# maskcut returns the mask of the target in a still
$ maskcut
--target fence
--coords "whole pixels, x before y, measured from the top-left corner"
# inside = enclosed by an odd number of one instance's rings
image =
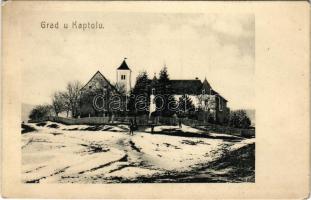
[[[180,119],[172,117],[152,117],[151,120],[148,116],[128,117],[98,117],[76,118],[67,118],[50,116],[43,120],[37,121],[29,121],[32,122],[40,122],[46,120],[57,122],[69,125],[79,125],[86,124],[91,125],[114,124],[129,124],[130,120],[136,121],[137,124],[141,126],[147,126],[151,124],[158,125],[177,125]],[[185,119],[181,119],[183,124],[208,132],[216,132],[242,136],[251,137],[255,136],[255,129],[244,129],[234,128],[226,126],[216,124],[212,124],[207,122],[197,120],[189,119],[183,118]]]
[[[135,120],[137,124],[142,125],[146,125],[150,123],[148,120],[148,117],[96,117],[76,118],[71,118],[55,117],[51,116],[46,119],[48,120],[56,122],[58,122],[70,125],[78,125],[87,124],[92,125],[111,124],[129,124],[129,123],[132,118],[133,122]]]

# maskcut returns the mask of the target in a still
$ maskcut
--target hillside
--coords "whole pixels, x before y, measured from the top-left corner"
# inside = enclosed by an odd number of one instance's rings
[[[255,178],[255,169],[254,138],[249,139],[230,135],[213,133],[204,133],[197,129],[183,125],[179,136],[166,135],[158,133],[151,134],[146,130],[138,131],[132,136],[128,134],[128,127],[123,125],[105,125],[99,126],[100,130],[93,130],[94,126],[84,125],[67,125],[51,122],[44,122],[40,123],[26,123],[22,125],[22,182],[27,183],[77,183],[81,184],[92,183],[148,183],[181,182],[254,182]],[[177,129],[177,126],[158,126],[154,129]],[[195,133],[199,136],[205,135],[205,137],[194,137]],[[192,137],[185,136],[192,132]]]

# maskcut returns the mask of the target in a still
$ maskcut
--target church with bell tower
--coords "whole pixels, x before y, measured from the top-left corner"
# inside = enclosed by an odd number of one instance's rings
[[[80,116],[83,117],[100,116],[100,117],[104,116],[108,116],[112,111],[109,103],[111,99],[115,96],[122,98],[126,97],[123,95],[129,95],[131,88],[131,70],[126,62],[126,57],[122,62],[120,66],[116,70],[116,83],[112,84],[100,71],[97,71],[92,77],[81,89]],[[120,89],[122,86],[124,93]],[[95,98],[97,100],[94,102]]]
[[[127,63],[125,57],[120,65],[116,69],[116,80],[115,84],[111,84],[110,82],[101,72],[97,71],[81,90],[81,94],[80,117],[88,117],[95,116],[102,117],[126,113],[125,110],[127,101],[126,97],[130,95],[131,87],[131,74],[132,72]],[[190,98],[195,108],[199,108],[204,111],[208,112],[208,118],[211,118],[215,121],[222,123],[227,120],[230,111],[227,105],[227,100],[212,88],[206,78],[205,78],[203,82],[197,78],[193,79],[177,79],[169,80],[169,84],[172,90],[171,95],[177,100],[184,96]],[[157,92],[156,87],[157,89],[158,80],[156,76],[148,81],[151,96],[150,97],[150,114],[156,111],[156,105],[154,99]],[[110,104],[111,99],[120,99],[120,106],[119,113],[116,112],[114,108],[115,104]]]
[[[116,70],[116,83],[115,85],[111,84],[109,80],[99,71],[96,72],[93,76],[85,85],[81,90],[83,93],[83,91],[100,90],[111,91],[115,93],[117,93],[120,91],[117,91],[116,85],[118,85],[118,87],[122,86],[128,95],[131,89],[131,70],[126,62],[126,58],[125,57],[121,64]]]
[[[123,86],[128,95],[131,89],[131,70],[126,62],[126,58],[125,57],[121,65],[117,68],[117,73],[116,71],[117,76],[116,81],[120,86]]]

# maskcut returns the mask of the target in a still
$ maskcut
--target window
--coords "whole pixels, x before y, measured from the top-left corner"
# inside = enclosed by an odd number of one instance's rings
[[[121,75],[121,80],[125,80],[126,79],[126,75]]]
[[[222,105],[221,98],[218,98],[219,102],[219,111],[222,111],[223,110]]]

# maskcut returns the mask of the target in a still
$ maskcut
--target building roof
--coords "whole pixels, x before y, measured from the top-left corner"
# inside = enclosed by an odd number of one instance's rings
[[[113,86],[107,78],[106,80],[106,77],[99,71],[97,71],[92,77],[80,90],[81,91],[87,89],[89,89],[85,87],[97,76],[101,78],[102,80],[106,81],[111,88],[116,91],[120,94],[120,92],[116,89],[114,85]]]
[[[177,94],[200,94],[201,92],[202,84],[200,80],[194,79],[196,80],[171,80],[170,82],[174,93]]]
[[[211,87],[206,78],[205,78],[202,84],[202,89],[206,89],[207,90],[211,89]]]
[[[171,85],[173,90],[173,93],[179,95],[186,94],[193,95],[197,95],[202,93],[202,89],[209,89],[212,95],[216,95],[225,100],[226,102],[227,100],[217,92],[211,88],[210,84],[208,83],[206,79],[203,82],[203,84],[200,80],[196,79],[192,79],[194,80],[170,80]]]
[[[212,95],[216,95],[223,99],[224,101],[228,102],[224,97],[214,90],[212,88]]]
[[[127,64],[125,60],[126,59],[124,59],[120,66],[116,69],[121,70],[130,70],[130,69]]]

